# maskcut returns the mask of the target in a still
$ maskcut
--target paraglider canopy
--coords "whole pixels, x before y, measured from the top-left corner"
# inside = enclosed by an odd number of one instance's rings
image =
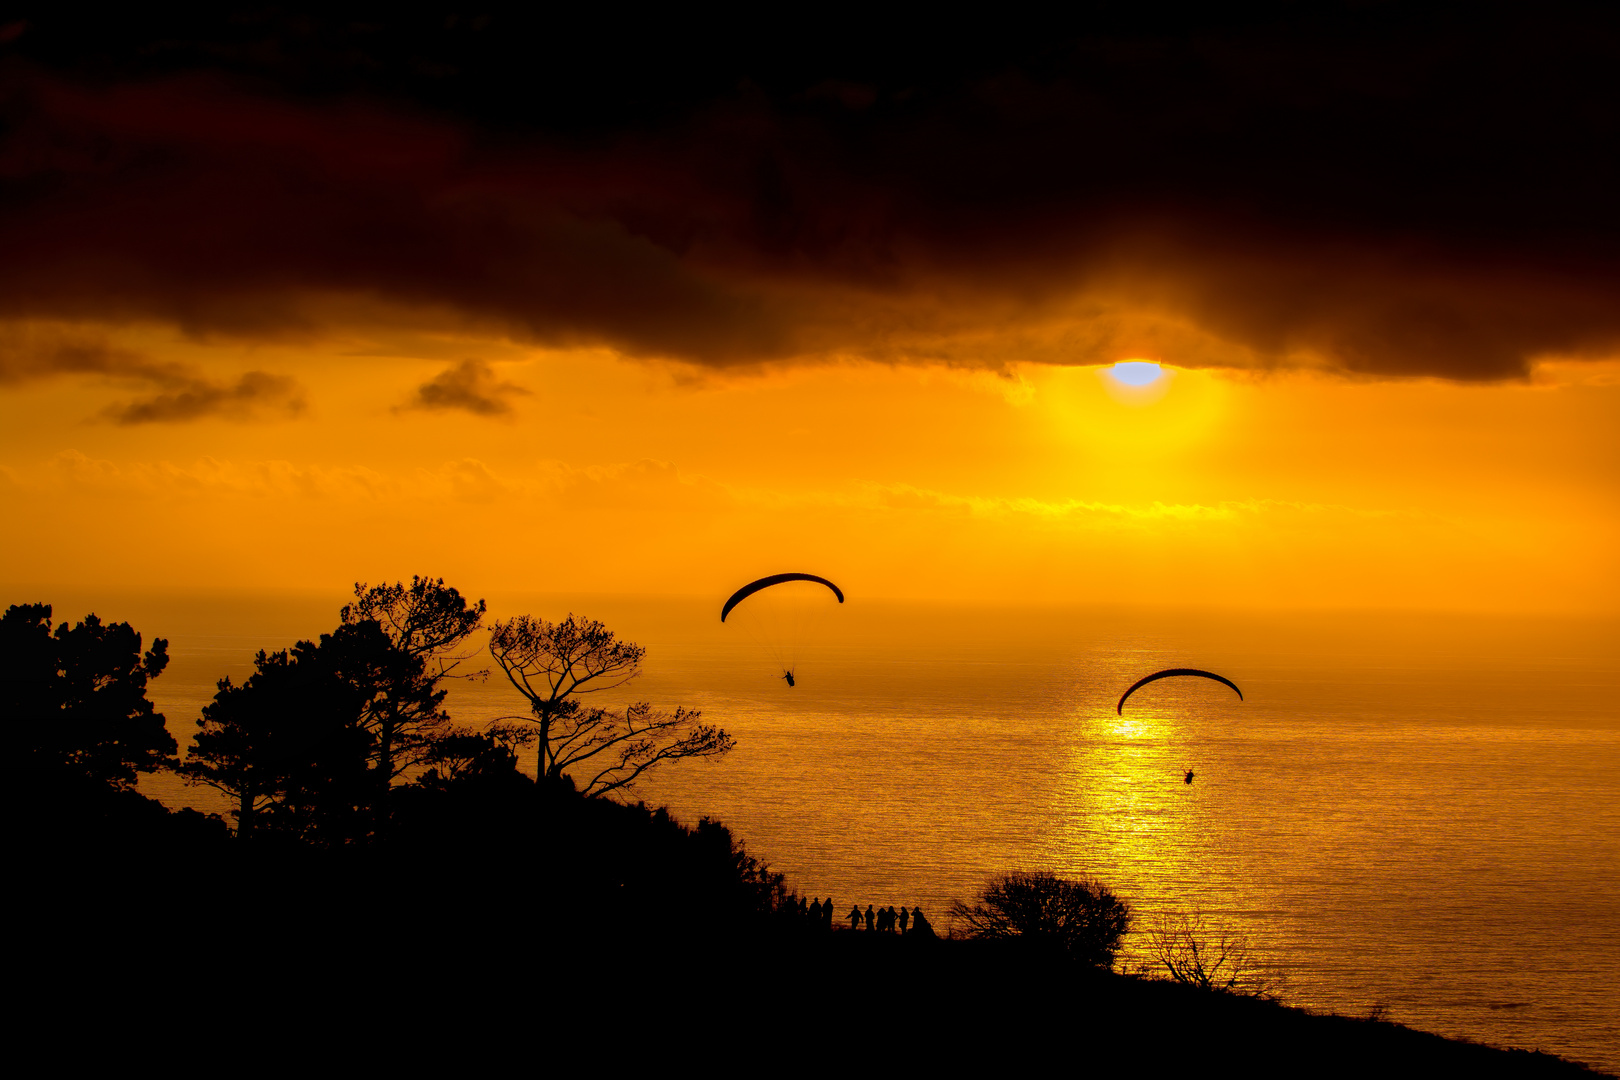
[[[1236,692],[1242,701],[1243,694],[1236,684],[1220,675],[1203,670],[1186,668],[1174,668],[1160,671],[1142,678],[1125,691],[1119,700],[1116,710],[1117,714],[1122,715],[1123,704],[1137,689],[1163,678],[1187,676],[1206,678],[1222,683]]]
[[[791,572],[772,575],[758,579],[742,587],[732,594],[723,607],[720,618],[723,623],[727,616],[738,603],[757,592],[775,585],[793,581],[805,581],[817,583],[825,586],[833,592],[840,604],[844,602],[844,594],[834,583],[820,576],[804,573]]]

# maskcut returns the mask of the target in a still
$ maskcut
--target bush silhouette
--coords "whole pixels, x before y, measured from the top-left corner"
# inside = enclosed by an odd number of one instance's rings
[[[1014,872],[991,881],[978,902],[970,906],[959,901],[949,911],[968,937],[1014,943],[1027,950],[1097,968],[1110,968],[1132,921],[1129,907],[1098,882],[1087,879],[1071,882],[1048,872]]]

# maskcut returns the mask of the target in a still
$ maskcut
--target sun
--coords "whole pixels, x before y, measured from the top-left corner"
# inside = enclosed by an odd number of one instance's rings
[[[1160,364],[1156,362],[1137,360],[1126,360],[1115,363],[1110,373],[1113,379],[1124,385],[1135,387],[1147,386],[1159,380],[1163,374]]]

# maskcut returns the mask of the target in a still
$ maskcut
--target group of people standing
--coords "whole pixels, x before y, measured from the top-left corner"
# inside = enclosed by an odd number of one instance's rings
[[[864,931],[906,934],[910,923],[910,933],[933,937],[933,931],[919,905],[908,912],[903,906],[897,910],[892,905],[885,909],[876,909],[870,904],[863,914],[857,903],[852,909],[849,915],[852,930],[860,930],[864,921]]]
[[[920,935],[927,937],[935,936],[932,928],[919,906],[908,911],[904,906],[897,909],[892,905],[885,909],[878,909],[869,904],[864,912],[856,903],[848,915],[852,930],[874,932]],[[832,898],[824,900],[799,900],[800,915],[809,920],[812,925],[830,930],[833,924],[834,910]]]

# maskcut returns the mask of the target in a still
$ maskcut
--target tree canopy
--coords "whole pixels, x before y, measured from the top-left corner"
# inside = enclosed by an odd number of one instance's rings
[[[167,640],[159,638],[143,653],[142,636],[127,623],[104,624],[94,613],[72,627],[65,621],[51,633],[51,604],[11,605],[0,619],[0,702],[12,724],[7,753],[16,765],[38,769],[59,769],[117,788],[133,788],[138,774],[174,767],[177,745],[146,693],[149,681],[163,672],[168,663]]]
[[[340,609],[340,618],[345,625],[371,620],[376,621],[395,646],[410,655],[433,659],[438,666],[436,677],[450,675],[465,657],[452,654],[480,624],[487,607],[482,599],[470,605],[454,587],[447,586],[443,580],[414,576],[409,586],[399,583],[370,586],[360,582],[354,585],[355,601]]]
[[[238,835],[245,838],[269,830],[307,841],[339,844],[363,835],[362,810],[369,794],[367,771],[369,740],[360,719],[374,689],[355,677],[359,666],[348,649],[327,634],[319,645],[305,640],[292,649],[255,655],[255,672],[239,686],[222,678],[213,702],[205,707],[182,771],[192,782],[211,786],[233,798]]]

